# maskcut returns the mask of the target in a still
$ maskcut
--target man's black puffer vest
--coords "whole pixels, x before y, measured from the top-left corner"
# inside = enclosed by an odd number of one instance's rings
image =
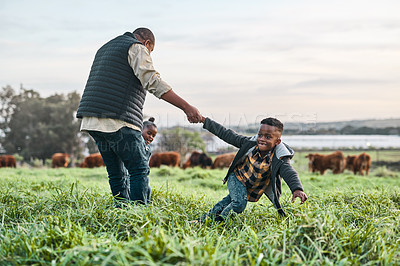
[[[88,117],[110,118],[122,120],[129,123],[142,128],[143,115],[142,111],[146,95],[146,91],[139,80],[135,75],[128,61],[128,51],[132,44],[140,42],[136,39],[132,33],[128,32],[115,38],[104,45],[97,51],[77,112],[77,118]]]

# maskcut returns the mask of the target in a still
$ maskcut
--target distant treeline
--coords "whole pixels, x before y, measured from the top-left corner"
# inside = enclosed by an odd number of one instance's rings
[[[317,127],[309,128],[284,128],[284,135],[400,135],[400,127],[373,128],[371,127],[355,127],[347,125],[342,128],[322,128],[318,129]],[[244,127],[237,127],[233,129],[240,133],[250,135],[254,135],[257,131],[259,127],[253,126],[255,127],[242,128]]]
[[[17,157],[26,162],[30,162],[36,159],[43,161],[51,157],[55,153],[69,153],[71,160],[83,160],[83,153],[94,153],[98,152],[97,146],[87,133],[80,131],[80,122],[75,116],[81,97],[77,92],[73,92],[66,94],[55,94],[47,97],[43,97],[36,91],[32,89],[26,89],[22,87],[18,90],[14,90],[10,85],[0,88],[0,154],[7,154],[18,155]],[[193,132],[178,127],[178,128],[160,130],[157,139],[159,139],[156,149],[163,151],[168,150],[178,151],[183,155],[192,150],[205,150],[205,145],[200,136],[200,132]]]
[[[369,127],[360,127],[346,126],[340,129],[333,128],[325,129],[316,129],[304,131],[299,130],[287,129],[285,130],[285,134],[296,135],[294,134],[309,135],[400,135],[400,127],[373,128]]]

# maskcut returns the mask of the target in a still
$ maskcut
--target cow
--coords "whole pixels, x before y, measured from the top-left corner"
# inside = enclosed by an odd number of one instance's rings
[[[91,168],[105,166],[104,162],[103,161],[102,157],[100,153],[95,153],[93,154],[88,155],[90,156],[85,157],[84,161],[79,165],[82,168]]]
[[[180,160],[180,154],[177,152],[158,152],[160,153],[155,153],[150,157],[149,164],[150,167],[159,167],[162,165],[172,166],[175,167],[179,166]]]
[[[327,169],[331,169],[333,173],[334,174],[338,174],[343,172],[345,168],[346,162],[344,155],[341,151],[337,151],[331,154],[325,155],[324,155],[316,153],[317,154],[309,154],[305,157],[309,159],[309,170],[314,173],[315,172],[319,171],[321,175],[323,175]]]
[[[349,171],[354,171],[354,162],[357,156],[355,155],[350,155],[346,157],[346,169],[351,170]]]
[[[353,164],[353,170],[354,174],[360,173],[358,174],[363,175],[364,175],[364,170],[368,176],[371,165],[371,157],[366,153],[362,153],[356,157]]]
[[[0,167],[11,167],[16,168],[16,160],[14,156],[12,155],[1,155],[0,158]]]
[[[212,169],[216,169],[217,168],[221,169],[225,167],[229,167],[231,164],[236,154],[237,153],[228,153],[226,154],[218,155],[214,160],[212,167]]]
[[[54,153],[52,157],[52,168],[64,167],[68,167],[68,166],[70,159],[70,155],[67,153]]]
[[[199,167],[204,168],[205,168],[213,166],[212,165],[212,159],[204,153],[201,153],[197,151],[193,151],[188,160],[183,164],[182,168],[185,169],[189,167],[201,166]]]

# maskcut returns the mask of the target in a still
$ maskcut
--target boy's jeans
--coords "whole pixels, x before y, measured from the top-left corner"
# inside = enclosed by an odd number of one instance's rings
[[[143,138],[141,132],[127,127],[124,127],[115,132],[107,133],[96,131],[88,131],[95,141],[101,154],[108,173],[110,188],[114,197],[133,201],[137,201],[146,205],[150,200],[150,189],[148,176],[150,171],[148,161],[150,151]],[[123,169],[125,165],[129,176],[126,176],[126,170]]]
[[[244,211],[246,207],[247,203],[247,190],[245,186],[238,180],[234,172],[229,175],[227,183],[229,194],[225,197],[212,208],[205,216],[215,217],[219,214],[222,219],[226,219],[232,209],[236,213],[240,213]]]

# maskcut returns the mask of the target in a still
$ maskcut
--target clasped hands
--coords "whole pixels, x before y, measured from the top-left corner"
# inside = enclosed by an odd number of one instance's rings
[[[192,106],[191,106],[185,110],[185,114],[187,115],[187,118],[190,123],[200,123],[204,122],[204,118],[196,107]]]

